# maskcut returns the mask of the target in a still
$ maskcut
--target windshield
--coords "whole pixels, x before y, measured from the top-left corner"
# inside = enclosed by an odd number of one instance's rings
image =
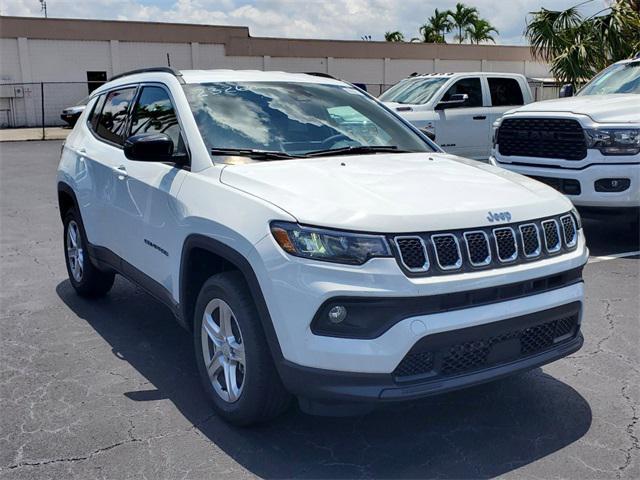
[[[206,145],[215,154],[232,154],[223,151],[237,149],[276,152],[301,156],[311,152],[358,147],[393,147],[400,151],[433,151],[428,143],[394,116],[356,88],[346,85],[332,85],[308,83],[264,82],[223,82],[225,83],[185,84],[184,88],[198,127]]]
[[[576,95],[598,95],[622,93],[631,93],[640,94],[640,61],[635,61],[624,64],[614,64],[604,70],[595,77],[580,90]]]
[[[394,102],[404,104],[422,104],[427,103],[440,88],[448,79],[443,77],[420,77],[418,78],[412,78],[403,80],[382,94],[379,99],[384,102]]]

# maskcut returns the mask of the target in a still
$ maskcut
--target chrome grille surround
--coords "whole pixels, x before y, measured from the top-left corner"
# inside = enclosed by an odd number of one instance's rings
[[[493,234],[496,248],[497,256],[500,262],[505,263],[512,262],[516,260],[518,256],[518,245],[515,232],[512,227],[502,227],[493,229]],[[503,252],[503,250],[513,247],[513,253],[508,254],[511,250],[507,252]],[[507,253],[507,255],[503,257],[503,253]]]
[[[428,255],[426,246],[424,241],[421,237],[417,236],[397,236],[393,238],[400,254],[400,259],[404,267],[408,270],[412,272],[427,272],[430,267],[429,255]],[[405,261],[406,256],[403,252],[403,242],[407,242],[410,241],[418,241],[421,248],[421,252],[424,256],[424,264],[420,267],[412,267],[408,265]]]
[[[568,212],[560,215],[506,224],[445,231],[419,232],[398,235],[388,234],[387,238],[393,248],[393,253],[402,271],[409,277],[449,275],[488,269],[504,268],[514,265],[532,262],[573,251],[578,247],[579,233],[576,219]],[[424,263],[418,268],[420,261]]]
[[[565,244],[569,247],[575,246],[577,242],[577,230],[575,221],[572,215],[565,215],[560,218],[560,223],[562,227],[562,231]],[[570,234],[566,231],[569,230]]]
[[[558,223],[555,219],[549,219],[551,220],[546,220],[541,223],[543,229],[545,242],[545,248],[548,253],[556,253],[561,250],[562,244]]]
[[[481,230],[474,230],[472,231],[468,231],[463,234],[465,241],[466,249],[468,256],[470,262],[472,266],[476,267],[480,267],[485,266],[491,263],[492,258],[490,245],[487,233]],[[479,262],[474,262],[474,254],[472,254],[470,243],[474,241],[469,239],[473,237],[477,238],[481,235],[484,239],[484,243],[487,253],[485,259]]]
[[[542,246],[540,237],[540,233],[538,227],[535,223],[528,223],[519,226],[519,229],[522,241],[523,253],[526,258],[534,258],[540,255],[542,250]],[[525,237],[533,230],[535,233],[535,241],[537,246],[532,253],[528,253],[527,243],[528,239]]]
[[[447,233],[443,234],[431,235],[431,240],[433,244],[437,262],[439,267],[443,270],[458,270],[462,265],[462,257],[457,237],[452,234]],[[443,259],[444,255],[451,255],[455,261],[443,263]],[[453,240],[453,244],[449,243],[449,245],[443,244],[448,239]],[[452,246],[455,246],[455,250],[451,251]]]

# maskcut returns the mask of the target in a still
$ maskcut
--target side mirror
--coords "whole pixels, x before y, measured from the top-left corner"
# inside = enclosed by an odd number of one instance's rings
[[[564,84],[560,89],[559,93],[559,97],[561,98],[572,97],[574,94],[574,89],[572,84]]]
[[[467,102],[469,98],[468,94],[452,94],[449,100],[445,101],[441,101],[436,105],[435,110],[442,110],[447,108],[451,108],[458,107],[463,105]]]
[[[129,137],[124,144],[124,154],[128,160],[154,162],[161,162],[174,161],[173,156],[174,147],[173,142],[168,135],[161,133],[144,133]]]

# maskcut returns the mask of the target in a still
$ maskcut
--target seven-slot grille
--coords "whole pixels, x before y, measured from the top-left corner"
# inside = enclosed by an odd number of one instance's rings
[[[488,227],[459,231],[415,234],[391,237],[392,242],[396,247],[396,255],[401,266],[411,275],[425,274],[432,275],[469,271],[480,268],[496,268],[539,259],[574,249],[577,245],[578,233],[575,220],[570,213],[557,217],[495,227]]]
[[[550,158],[573,160],[581,160],[587,156],[587,146],[585,136],[582,127],[576,120],[570,119],[546,118],[508,118],[503,121],[498,130],[497,141],[500,154],[507,156],[516,156]]]

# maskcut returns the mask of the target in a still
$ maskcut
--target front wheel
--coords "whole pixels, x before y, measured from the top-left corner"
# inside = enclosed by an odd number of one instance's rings
[[[290,396],[284,389],[272,359],[254,303],[243,278],[238,272],[227,272],[211,276],[203,285],[196,304],[194,324],[194,340],[197,364],[202,383],[217,413],[226,420],[237,425],[247,425],[272,419],[284,411],[289,404]]]
[[[64,242],[66,266],[70,282],[78,294],[85,297],[97,297],[106,294],[111,288],[114,282],[115,276],[113,272],[104,272],[95,267],[90,261],[87,250],[87,243],[84,230],[79,216],[75,210],[71,210],[65,215],[64,222]]]

